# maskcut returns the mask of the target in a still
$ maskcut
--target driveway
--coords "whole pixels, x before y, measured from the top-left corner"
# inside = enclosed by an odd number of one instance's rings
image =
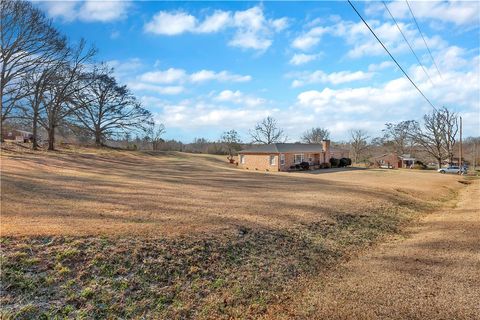
[[[355,258],[333,271],[327,276],[311,281],[307,281],[302,293],[297,295],[281,311],[276,309],[274,319],[461,319],[480,319],[480,181],[476,180],[461,191],[457,203],[448,205],[440,211],[425,217],[408,230],[408,236],[398,238],[373,249],[365,255]]]

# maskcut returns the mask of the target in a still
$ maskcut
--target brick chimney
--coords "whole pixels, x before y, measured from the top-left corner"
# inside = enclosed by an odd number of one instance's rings
[[[322,140],[321,142],[324,154],[324,162],[329,162],[330,158],[330,140]]]

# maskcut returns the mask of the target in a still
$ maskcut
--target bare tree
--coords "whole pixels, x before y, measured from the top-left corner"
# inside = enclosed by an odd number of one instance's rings
[[[42,104],[47,87],[50,76],[50,69],[45,69],[38,72],[30,74],[24,77],[23,82],[24,87],[29,88],[29,94],[27,94],[26,99],[27,103],[21,107],[22,113],[22,117],[31,120],[32,128],[32,149],[37,151],[38,147],[38,125],[40,114],[42,110]]]
[[[190,150],[188,151],[202,153],[207,153],[210,142],[205,138],[199,138],[195,137],[193,142],[189,144],[190,148]]]
[[[253,131],[249,131],[252,138],[252,143],[270,144],[280,142],[286,142],[286,137],[284,133],[283,129],[278,128],[277,121],[271,117],[267,117],[260,122],[256,125]]]
[[[456,113],[449,111],[446,107],[442,107],[441,109],[437,111],[435,116],[439,117],[443,119],[443,123],[441,129],[444,146],[448,158],[450,163],[454,162],[453,161],[454,153],[454,149],[456,141],[456,137],[459,129],[458,122],[458,116]]]
[[[456,135],[458,130],[457,118],[456,114],[450,112],[447,108],[443,107],[442,109],[433,111],[432,113],[424,116],[423,129],[420,127],[419,123],[415,121],[411,121],[410,124],[409,134],[411,139],[417,144],[423,148],[426,153],[436,159],[438,168],[439,166],[440,169],[443,159],[448,158],[451,163],[453,160],[454,148]]]
[[[165,126],[165,125],[161,123],[157,125],[154,124],[151,128],[152,128],[152,147],[154,151],[160,150],[161,143],[165,141],[162,138],[166,131]]]
[[[240,147],[241,140],[237,131],[235,130],[229,130],[231,131],[226,131],[222,134],[221,138],[221,142],[223,143],[227,150],[229,156],[229,160],[233,159],[234,154],[238,151],[239,151],[241,146]]]
[[[133,129],[147,129],[149,124],[153,124],[151,118],[151,114],[148,110],[144,109],[127,87],[119,85],[116,80],[111,74],[114,71],[103,68],[102,72],[98,73],[92,73],[83,79],[85,83],[82,90],[76,91],[73,111],[81,126],[83,127],[94,136],[96,145],[101,147],[106,137]]]
[[[477,163],[479,163],[478,158],[478,150],[480,147],[480,137],[476,136],[478,137],[468,137],[464,139],[463,144],[465,159],[468,159],[472,167],[474,171],[476,168]]]
[[[2,127],[4,122],[18,105],[19,101],[26,97],[27,90],[22,90],[23,78],[33,72],[39,66],[54,59],[57,52],[65,47],[66,43],[65,39],[59,35],[58,31],[53,27],[51,23],[40,10],[36,9],[30,2],[19,0],[2,0],[0,3],[0,135],[2,134]],[[0,136],[0,140],[4,139]]]
[[[22,88],[26,91],[25,98],[26,101],[19,108],[21,111],[21,118],[29,120],[31,123],[33,139],[32,147],[35,151],[38,147],[38,127],[40,116],[45,110],[45,105],[44,104],[47,93],[51,86],[52,81],[55,81],[58,68],[61,68],[64,63],[68,51],[64,50],[58,52],[57,59],[44,63],[32,72],[24,76],[22,82]]]
[[[386,128],[382,130],[383,133],[382,142],[392,147],[393,151],[400,155],[408,153],[412,153],[411,152],[415,143],[411,137],[410,132],[412,125],[412,121],[404,121],[397,124],[389,123],[385,124]]]
[[[330,134],[329,130],[324,128],[317,127],[311,129],[304,132],[302,138],[302,142],[306,143],[317,144],[321,143],[323,139],[324,140],[329,139]]]
[[[353,155],[353,162],[356,163],[359,161],[364,154],[367,149],[368,149],[368,145],[367,140],[369,137],[366,131],[360,129],[356,129],[350,131],[351,140],[350,141],[351,151]]]
[[[48,134],[48,150],[54,150],[55,146],[55,130],[61,123],[66,121],[77,110],[85,105],[76,100],[78,93],[85,89],[88,85],[87,79],[91,79],[91,75],[87,72],[87,66],[95,53],[95,48],[86,49],[86,42],[82,39],[77,47],[68,49],[66,57],[58,66],[56,70],[50,76],[47,91],[43,98],[43,112],[39,118],[39,122],[46,130]]]

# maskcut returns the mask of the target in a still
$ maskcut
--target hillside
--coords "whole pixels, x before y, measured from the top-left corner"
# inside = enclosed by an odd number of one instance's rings
[[[224,157],[181,153],[147,153],[102,149],[64,149],[58,152],[46,153],[9,149],[2,152],[2,282],[2,305],[4,314],[19,314],[36,318],[37,314],[79,316],[83,314],[100,316],[180,318],[238,318],[263,315],[269,305],[289,296],[288,290],[296,279],[322,273],[391,234],[400,232],[407,223],[445,203],[464,185],[457,183],[460,177],[408,170],[326,170],[315,173],[265,173],[240,170],[226,163]]]

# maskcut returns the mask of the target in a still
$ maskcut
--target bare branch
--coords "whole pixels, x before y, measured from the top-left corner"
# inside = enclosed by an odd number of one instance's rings
[[[273,118],[267,117],[255,126],[254,130],[249,132],[252,138],[252,143],[270,144],[280,142],[285,142],[287,138],[284,133],[283,129],[278,128],[277,121]]]

